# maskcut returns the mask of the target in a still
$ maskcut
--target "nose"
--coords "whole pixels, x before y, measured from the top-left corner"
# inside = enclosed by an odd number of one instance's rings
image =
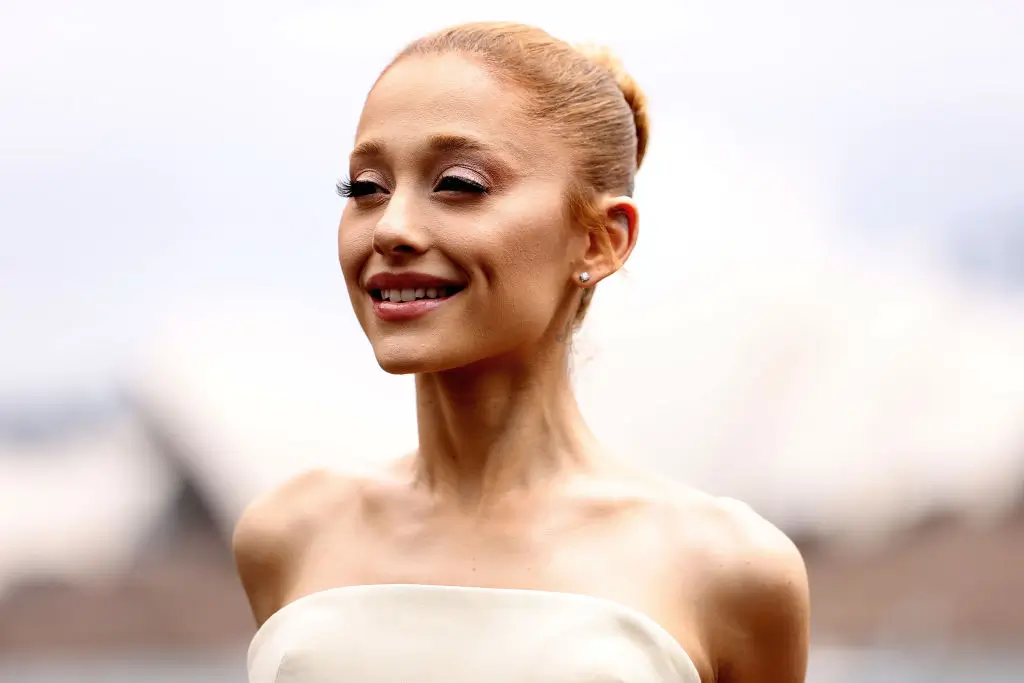
[[[416,227],[410,204],[407,200],[397,195],[393,195],[385,211],[376,225],[373,234],[373,249],[389,260],[398,261],[424,253],[427,248],[426,235]]]

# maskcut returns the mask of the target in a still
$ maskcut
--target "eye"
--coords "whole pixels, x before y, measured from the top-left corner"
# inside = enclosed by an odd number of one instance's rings
[[[383,188],[374,182],[363,180],[356,180],[352,181],[345,179],[338,182],[336,186],[336,190],[339,195],[346,198],[361,197],[377,194],[379,192],[386,192]]]
[[[482,193],[487,193],[487,188],[480,183],[460,176],[451,175],[442,177],[434,189],[435,192],[449,192]]]

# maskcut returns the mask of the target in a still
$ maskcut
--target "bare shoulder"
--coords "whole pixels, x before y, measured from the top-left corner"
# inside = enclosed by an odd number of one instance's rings
[[[324,470],[311,470],[289,479],[281,485],[253,500],[245,509],[236,523],[232,539],[232,546],[236,555],[245,558],[259,556],[281,543],[301,537],[301,531],[315,521],[324,504],[329,503],[344,494],[346,486],[345,478]]]
[[[740,501],[690,492],[678,500],[679,522],[688,528],[680,532],[683,543],[681,575],[692,577],[695,570],[702,588],[700,620],[714,660],[717,681],[744,683],[795,683],[804,681],[809,635],[809,592],[806,568],[798,548],[783,532]]]
[[[257,621],[261,623],[280,606],[304,550],[325,519],[354,498],[356,486],[352,478],[325,470],[314,470],[300,474],[256,499],[246,507],[236,524],[232,538],[232,549],[238,573]]]
[[[731,498],[719,498],[698,494],[698,499],[685,503],[683,511],[691,521],[696,518],[702,521],[703,529],[698,532],[705,552],[714,562],[712,569],[719,575],[718,581],[733,589],[752,590],[777,588],[776,584],[806,583],[806,573],[803,560],[798,548],[783,532],[756,512],[747,504]]]

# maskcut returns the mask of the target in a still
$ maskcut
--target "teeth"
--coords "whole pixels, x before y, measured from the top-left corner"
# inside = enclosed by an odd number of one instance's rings
[[[454,289],[450,287],[429,287],[431,288],[403,289],[383,289],[379,290],[379,295],[381,300],[395,303],[410,302],[420,299],[427,298],[431,299],[448,297]]]

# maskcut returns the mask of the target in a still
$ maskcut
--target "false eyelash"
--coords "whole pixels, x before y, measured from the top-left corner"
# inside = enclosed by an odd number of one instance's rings
[[[387,194],[386,190],[376,183],[371,181],[355,180],[343,179],[336,184],[336,192],[341,196],[347,198],[354,198],[367,197],[379,194]]]
[[[349,178],[342,178],[336,182],[335,190],[338,195],[344,198],[349,198],[353,196],[353,184]]]

